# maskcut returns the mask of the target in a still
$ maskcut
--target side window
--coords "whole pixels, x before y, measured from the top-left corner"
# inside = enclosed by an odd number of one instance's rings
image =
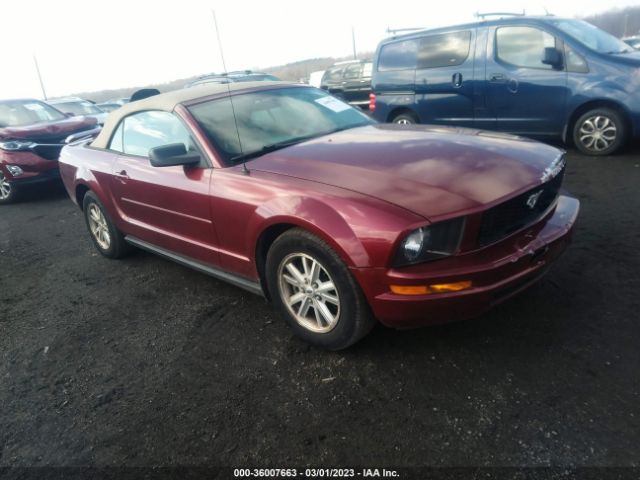
[[[368,62],[364,64],[362,76],[366,78],[371,77],[372,75],[372,63],[370,62]]]
[[[471,31],[458,32],[433,35],[421,38],[418,56],[418,68],[435,68],[459,65],[463,63],[467,58],[469,54],[471,41]]]
[[[362,64],[354,64],[356,65],[351,65],[346,68],[344,75],[344,79],[349,80],[358,79],[361,75],[362,68]]]
[[[110,140],[109,149],[115,151],[119,152],[123,152],[123,142],[122,142],[124,126],[125,121],[124,120],[120,122],[118,127]]]
[[[579,54],[566,44],[565,45],[565,55],[567,67],[567,71],[575,73],[588,73],[589,71],[588,65],[585,59]]]
[[[195,145],[183,123],[175,116],[171,113],[159,111],[148,111],[135,114],[125,118],[122,141],[123,151],[126,154],[147,157],[150,149],[159,146],[177,143],[184,143],[187,150],[195,150]]]
[[[544,69],[552,69],[552,65],[546,65],[542,63],[544,56],[544,49],[548,47],[555,47],[555,38],[551,35],[539,29],[531,27],[503,27],[496,30],[496,55],[499,60],[516,66],[529,68]]]
[[[380,71],[411,69],[415,69],[416,65],[417,44],[417,40],[407,40],[390,43],[383,46],[379,54],[378,69]]]
[[[323,78],[322,82],[332,81],[332,82],[341,80],[343,69],[342,67],[338,68],[334,68],[327,70]]]

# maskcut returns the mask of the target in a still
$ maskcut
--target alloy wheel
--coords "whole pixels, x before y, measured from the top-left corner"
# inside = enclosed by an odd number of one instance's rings
[[[330,331],[337,325],[340,314],[340,297],[336,286],[331,276],[324,266],[316,259],[307,254],[301,253],[294,253],[287,256],[281,261],[278,271],[279,292],[286,307],[298,324],[310,331],[318,333],[326,333]]]
[[[109,250],[111,243],[111,239],[107,222],[100,208],[95,203],[91,203],[88,212],[88,218],[90,230],[99,247],[104,250]]]
[[[578,138],[582,145],[589,150],[599,152],[608,149],[616,140],[618,134],[616,125],[609,117],[602,115],[598,115],[586,118],[580,127]]]
[[[11,194],[11,186],[9,182],[7,180],[4,174],[5,173],[0,172],[0,200],[5,200],[9,198]]]
[[[409,121],[409,120],[405,118],[401,118],[394,123],[402,125],[409,125],[413,123]]]

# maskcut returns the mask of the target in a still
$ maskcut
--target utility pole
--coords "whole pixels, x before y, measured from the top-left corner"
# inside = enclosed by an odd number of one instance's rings
[[[34,53],[33,57],[35,65],[39,80],[43,95],[45,101],[46,99],[47,101],[47,97],[44,85],[39,67],[36,55]]]
[[[353,58],[356,59],[357,59],[356,47],[355,36],[355,31],[353,25],[352,27],[352,40],[353,54]]]

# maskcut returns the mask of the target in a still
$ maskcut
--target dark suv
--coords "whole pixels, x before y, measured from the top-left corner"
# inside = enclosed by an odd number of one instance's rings
[[[351,105],[359,107],[364,110],[368,110],[369,106],[369,97],[371,90],[372,62],[366,60],[343,62],[336,64],[325,71],[322,79],[320,88],[325,90],[337,97],[346,101]]]
[[[223,83],[221,84],[240,82],[267,81],[279,81],[280,79],[270,74],[259,72],[253,72],[250,70],[245,70],[243,71],[238,71],[216,74],[210,74],[199,77],[198,79],[186,85],[185,88],[211,83]]]
[[[89,117],[69,117],[55,108],[41,101],[29,99],[0,101],[0,204],[10,203],[15,199],[17,190],[24,186],[59,179],[58,158],[67,138],[96,133],[96,119]]]

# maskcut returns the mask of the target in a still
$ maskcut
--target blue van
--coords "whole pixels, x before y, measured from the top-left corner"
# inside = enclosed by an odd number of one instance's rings
[[[469,24],[417,32],[385,39],[379,44],[374,59],[370,107],[376,120],[402,124],[421,123],[454,125],[501,131],[527,136],[573,142],[578,149],[589,155],[607,155],[613,153],[631,137],[640,136],[640,53],[616,38],[584,21],[547,16],[510,16]]]

